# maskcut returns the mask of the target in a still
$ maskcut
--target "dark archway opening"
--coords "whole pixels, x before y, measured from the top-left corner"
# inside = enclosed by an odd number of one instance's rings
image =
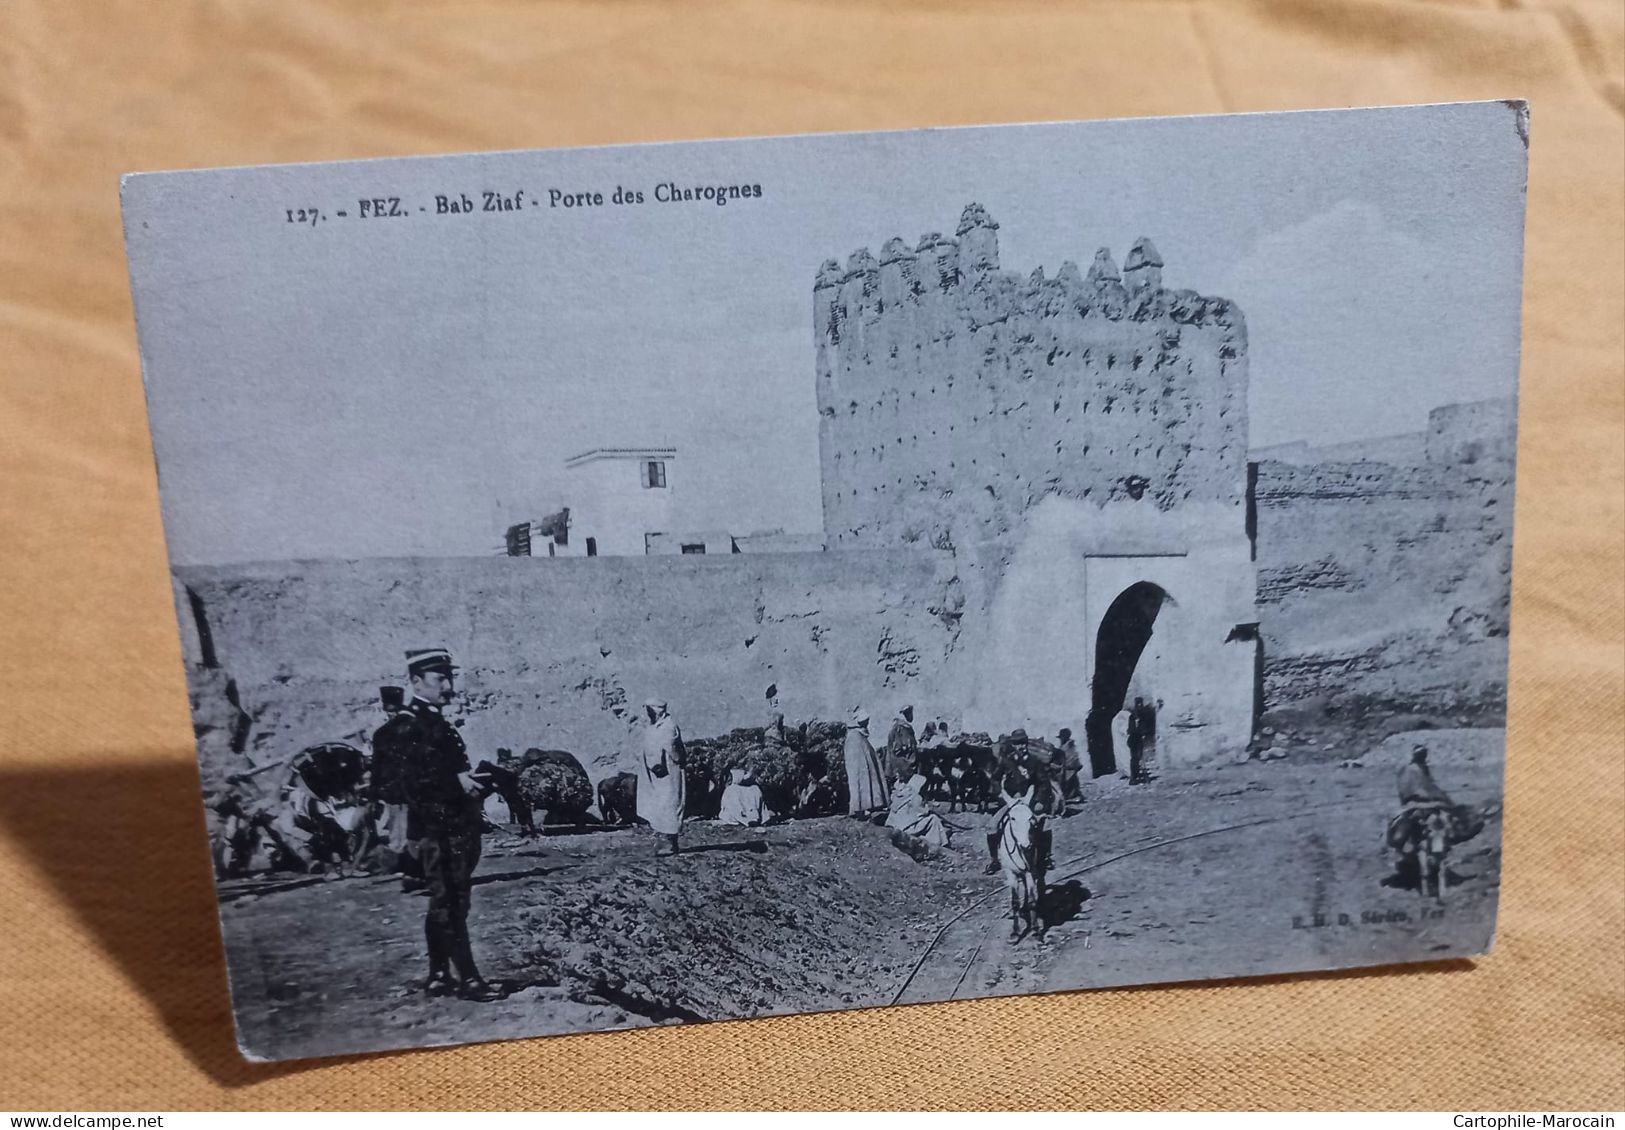
[[[1096,639],[1094,673],[1091,685],[1091,703],[1085,726],[1086,741],[1093,775],[1097,777],[1116,772],[1117,766],[1111,722],[1123,708],[1135,669],[1152,634],[1154,623],[1163,605],[1169,598],[1163,589],[1148,582],[1139,582],[1124,590],[1113,602],[1102,619]]]

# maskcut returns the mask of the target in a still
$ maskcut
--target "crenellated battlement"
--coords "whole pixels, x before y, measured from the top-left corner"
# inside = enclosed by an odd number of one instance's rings
[[[898,236],[884,241],[878,258],[867,247],[818,267],[812,289],[826,536],[830,545],[928,543],[940,546],[1003,536],[1034,503],[1049,495],[1170,510],[1190,502],[1244,505],[1247,438],[1246,328],[1240,310],[1227,300],[1163,286],[1163,260],[1149,238],[1138,238],[1119,267],[1107,248],[1099,248],[1086,272],[1068,260],[1050,278],[1040,266],[1026,276],[1000,268],[997,223],[979,203],[966,207],[952,237],[929,231],[911,246]]]

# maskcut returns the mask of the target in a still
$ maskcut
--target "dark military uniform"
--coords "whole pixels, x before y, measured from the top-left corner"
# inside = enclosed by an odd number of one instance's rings
[[[384,800],[384,790],[397,790],[407,805],[407,835],[412,841],[430,894],[425,927],[432,978],[445,976],[449,966],[455,966],[460,981],[478,980],[467,929],[472,876],[481,854],[481,803],[467,792],[459,776],[470,771],[465,745],[457,730],[436,707],[415,698],[379,730],[374,740],[375,776],[382,760],[384,775],[376,783]]]
[[[385,805],[403,805],[407,803],[404,774],[410,741],[417,729],[413,715],[403,707],[375,732],[372,739],[373,754],[369,775],[370,799]],[[422,706],[427,704],[413,703]]]
[[[416,730],[409,715],[404,713],[404,702],[398,702],[384,725],[375,732],[372,739],[373,753],[369,776],[370,799],[379,806],[378,826],[386,841],[386,847],[394,867],[403,877],[403,889],[410,891],[423,889],[422,875],[408,826],[408,810],[404,774],[406,759]]]

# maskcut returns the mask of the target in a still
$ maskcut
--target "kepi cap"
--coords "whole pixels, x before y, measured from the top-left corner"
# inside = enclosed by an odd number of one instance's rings
[[[437,671],[449,676],[456,673],[450,652],[446,648],[408,649],[405,654],[407,662],[407,669],[409,676],[417,676],[433,671]]]

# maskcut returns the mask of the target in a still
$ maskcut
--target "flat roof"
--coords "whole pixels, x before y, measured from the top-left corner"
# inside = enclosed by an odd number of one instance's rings
[[[653,458],[669,459],[675,457],[678,450],[674,447],[617,448],[603,447],[589,450],[566,458],[565,467],[571,467],[586,462],[601,459],[630,459]]]

